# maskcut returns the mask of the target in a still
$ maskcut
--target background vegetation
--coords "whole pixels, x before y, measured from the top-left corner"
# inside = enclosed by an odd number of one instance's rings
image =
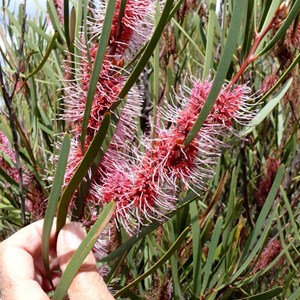
[[[105,279],[117,297],[135,299],[300,299],[299,256],[300,246],[299,223],[300,175],[299,119],[300,83],[299,64],[300,32],[300,1],[263,0],[164,1],[165,8],[156,14],[156,28],[147,45],[134,59],[128,80],[119,99],[125,98],[129,88],[136,82],[145,87],[152,113],[163,99],[169,100],[185,83],[185,75],[203,79],[210,75],[214,81],[214,86],[207,105],[213,104],[223,83],[230,82],[249,57],[238,83],[248,83],[262,113],[245,129],[241,125],[243,140],[233,136],[225,140],[229,145],[219,158],[215,174],[206,191],[198,195],[191,191],[180,192],[178,206],[163,223],[153,222],[144,228],[135,236],[129,237],[123,229],[116,231],[108,253],[99,263],[107,268]],[[48,0],[46,11],[39,10],[35,15],[25,18],[22,6],[11,12],[5,0],[1,6],[0,51],[2,94],[0,129],[11,143],[18,154],[13,161],[3,150],[4,145],[2,139],[0,165],[0,239],[5,239],[27,223],[44,217],[47,209],[48,229],[56,211],[62,226],[70,199],[99,154],[99,145],[104,152],[113,134],[110,125],[101,127],[98,139],[84,157],[85,162],[66,187],[62,188],[63,174],[54,171],[62,170],[68,153],[68,134],[63,142],[59,161],[53,159],[53,155],[59,155],[59,149],[54,146],[69,129],[61,117],[64,106],[62,95],[66,50],[74,51],[74,41],[81,27],[86,25],[85,0],[64,1],[64,22],[59,22],[59,14],[53,2]],[[20,172],[32,174],[30,191],[3,166],[13,166]],[[113,212],[110,205],[101,216],[85,242],[93,240],[108,221],[106,212]],[[25,211],[25,199],[30,199],[33,209]],[[44,247],[47,254],[47,227],[44,238]],[[271,29],[258,40],[259,36],[266,28]],[[206,115],[201,113],[198,125]],[[144,126],[146,116],[141,122],[140,127]]]

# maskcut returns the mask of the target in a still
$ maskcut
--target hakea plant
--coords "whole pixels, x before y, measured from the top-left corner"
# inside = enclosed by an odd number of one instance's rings
[[[103,0],[87,1],[73,9],[69,22],[63,22],[63,0],[54,1],[59,23],[50,0],[49,13],[52,24],[59,34],[50,39],[49,30],[42,24],[45,34],[31,21],[29,31],[24,32],[24,50],[20,50],[16,43],[21,35],[13,28],[22,15],[8,24],[1,37],[8,37],[2,71],[6,81],[1,85],[3,98],[11,87],[18,71],[23,85],[16,81],[12,107],[1,113],[0,124],[6,133],[9,123],[13,134],[14,146],[0,131],[1,209],[4,229],[7,215],[15,225],[16,191],[19,182],[20,208],[31,220],[45,218],[42,247],[46,268],[51,224],[56,213],[57,231],[63,224],[67,213],[87,227],[88,234],[59,282],[67,288],[65,278],[71,279],[69,269],[74,272],[91,247],[100,265],[104,263],[101,273],[108,274],[106,281],[119,290],[115,297],[122,294],[145,298],[152,286],[158,291],[155,297],[212,299],[245,298],[258,292],[261,297],[282,290],[284,277],[291,278],[289,263],[279,267],[279,276],[268,275],[269,284],[257,285],[278,256],[284,247],[290,249],[298,245],[297,226],[285,226],[296,216],[299,184],[297,158],[298,117],[295,96],[290,106],[279,103],[290,86],[296,92],[299,85],[299,1],[281,1],[280,8],[255,0],[250,7],[246,1],[225,1],[215,7],[208,6],[208,1],[167,1],[156,23],[154,17],[162,0]],[[69,48],[70,53],[65,52],[63,90],[57,93],[60,53]],[[251,93],[261,86],[262,102],[266,102],[262,115],[252,122],[257,114],[257,96]],[[153,115],[147,115],[147,130],[143,130],[142,112],[151,106],[151,92],[155,92]],[[222,151],[228,149],[232,138],[243,143],[230,148],[228,153],[241,153],[233,158],[222,157]],[[238,132],[245,126],[244,134],[253,130],[254,137],[264,136],[250,144]],[[127,91],[145,65],[153,69],[153,73],[143,71],[144,79]],[[286,285],[284,297],[298,291],[293,283]],[[49,165],[56,169],[55,175],[43,183],[39,180],[50,173]],[[230,182],[219,178],[227,170],[233,170]],[[202,206],[200,199],[207,202],[216,188],[216,192],[208,208]],[[50,164],[46,161],[51,152],[60,153]],[[83,25],[83,33],[73,32],[73,20],[78,28]],[[193,25],[186,14],[188,9],[193,9]],[[9,109],[17,126],[12,126],[7,113]],[[163,27],[168,23],[170,33],[164,38]],[[259,165],[265,161],[265,174],[261,174]],[[279,161],[292,166],[285,172]],[[187,271],[175,276],[183,264]],[[222,258],[229,262],[228,268],[223,269]],[[285,5],[288,12],[282,17],[280,13]],[[201,31],[193,29],[198,23],[203,25]],[[160,224],[176,214],[176,219]],[[202,75],[198,68],[203,64],[205,68]],[[65,136],[62,144],[56,135]],[[93,161],[95,153],[102,150],[101,154]],[[194,78],[191,74],[199,74],[203,79]],[[63,180],[61,175],[68,158]],[[279,91],[270,102],[268,97]],[[36,53],[36,46],[44,53]],[[43,188],[52,184],[51,190]],[[289,252],[293,262],[294,252]],[[64,98],[57,102],[57,95]],[[272,119],[263,121],[270,114]],[[96,148],[103,142],[103,149]],[[157,26],[152,35],[154,22]],[[64,211],[69,202],[69,211]],[[102,259],[109,252],[113,254]]]
[[[136,129],[135,122],[141,108],[141,97],[137,91],[129,93],[127,103],[122,112],[113,140],[96,173],[93,176],[91,190],[86,200],[88,207],[100,206],[111,201],[117,202],[115,215],[118,225],[120,222],[129,234],[135,234],[142,225],[154,219],[162,220],[168,212],[175,210],[179,183],[185,188],[201,190],[205,189],[207,181],[213,177],[215,164],[225,144],[219,138],[234,131],[233,120],[245,124],[252,119],[255,112],[249,112],[249,99],[250,89],[245,85],[223,86],[215,103],[202,128],[190,144],[186,146],[184,142],[195,122],[211,90],[212,82],[209,78],[203,82],[192,79],[192,87],[176,97],[182,108],[167,105],[167,111],[160,111],[161,120],[172,126],[158,126],[154,123],[155,133],[154,137],[144,136],[140,140],[145,152],[130,146]],[[129,0],[121,12],[121,1],[117,1],[109,42],[98,80],[88,125],[88,135],[86,139],[86,148],[101,124],[105,114],[115,101],[127,78],[126,73],[121,66],[139,49],[151,32],[150,17],[154,15],[154,4],[150,1],[139,1]],[[74,136],[65,178],[66,185],[83,157],[79,139],[91,74],[91,68],[95,60],[98,47],[93,40],[101,31],[105,7],[101,1],[98,6],[93,6],[89,25],[93,38],[86,44],[82,41],[76,43],[81,55],[80,69],[74,70],[74,80],[69,81],[65,88],[65,98],[66,108],[64,117],[74,129]]]

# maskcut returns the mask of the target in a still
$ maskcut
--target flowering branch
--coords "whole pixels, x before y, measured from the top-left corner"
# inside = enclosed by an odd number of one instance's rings
[[[13,143],[15,151],[14,152],[16,165],[18,172],[19,193],[21,208],[21,217],[23,225],[27,225],[27,222],[25,212],[25,199],[23,193],[23,173],[19,153],[19,149],[18,136],[16,122],[16,116],[13,107],[12,102],[13,104],[13,98],[18,84],[21,71],[22,59],[24,43],[25,28],[26,22],[26,0],[25,0],[22,6],[23,16],[22,27],[20,43],[20,47],[18,52],[19,56],[18,66],[14,78],[15,80],[13,88],[10,94],[5,86],[3,71],[2,67],[0,62],[0,82],[3,98],[8,111],[8,114],[11,131],[12,131]]]
[[[270,22],[268,24],[264,29],[263,31],[259,33],[255,32],[255,37],[254,42],[247,57],[242,65],[238,71],[229,83],[228,88],[230,88],[236,83],[239,78],[243,73],[247,67],[259,57],[258,53],[255,56],[255,52],[262,40],[269,31],[274,27],[275,23],[276,20],[286,4],[284,3],[278,7]]]

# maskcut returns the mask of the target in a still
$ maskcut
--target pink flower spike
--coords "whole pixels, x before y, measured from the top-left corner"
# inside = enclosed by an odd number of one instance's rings
[[[7,137],[0,131],[0,152],[7,156],[8,159],[10,159],[12,164],[15,164],[15,155],[10,143]],[[18,170],[14,165],[10,165],[10,163],[1,156],[3,155],[0,155],[0,166],[6,171],[8,175],[14,179],[17,182],[19,177]]]
[[[92,133],[98,129],[102,121],[105,114],[116,99],[125,81],[125,77],[120,72],[120,67],[116,65],[117,61],[111,61],[106,58],[103,62],[102,68],[98,79],[96,92],[95,92],[91,114],[88,125],[88,128]],[[64,89],[65,93],[64,100],[66,107],[64,111],[63,118],[72,124],[76,128],[77,133],[81,132],[81,128],[85,107],[91,74],[91,68],[87,56],[86,49],[82,49],[82,58],[81,69],[74,71],[77,77],[72,81],[67,81]],[[97,51],[97,45],[90,48],[90,55],[92,59],[92,65],[94,62]]]
[[[220,141],[220,137],[233,131],[233,121],[235,120],[241,123],[245,123],[251,119],[254,113],[248,113],[249,88],[244,85],[235,86],[230,90],[224,85],[206,121],[194,140],[186,148],[183,142],[194,124],[206,100],[212,86],[212,82],[208,80],[202,82],[195,80],[191,90],[186,89],[188,95],[177,96],[182,108],[167,106],[170,112],[160,112],[167,122],[173,123],[170,128],[157,128],[155,139],[145,138],[140,141],[146,149],[144,153],[134,150],[135,156],[129,162],[127,157],[122,163],[116,163],[107,174],[106,178],[101,185],[94,184],[94,195],[102,202],[116,201],[117,205],[116,218],[125,228],[129,234],[134,234],[139,227],[145,223],[154,219],[161,220],[169,212],[175,209],[179,182],[183,183],[183,188],[189,187],[190,189],[205,190],[207,181],[214,175],[214,168],[221,153],[221,148],[227,145]]]
[[[7,156],[8,160],[5,160],[0,154],[0,166],[6,171],[8,175],[18,182],[19,176],[18,170],[16,166],[15,165],[15,152],[10,142],[6,136],[0,131],[0,152],[1,152]],[[23,183],[24,185],[28,185],[32,180],[31,175],[27,169],[23,167]]]
[[[258,261],[254,268],[254,273],[255,273],[266,268],[272,261],[276,259],[282,249],[282,245],[280,241],[276,239],[273,239],[269,241],[262,253],[261,256]]]
[[[121,0],[117,0],[114,13],[109,44],[109,55],[130,60],[136,52],[138,52],[143,45],[151,35],[153,27],[154,5],[153,1],[149,0],[127,0],[122,16],[120,16]],[[93,18],[91,18],[89,23],[92,36],[97,37],[101,32],[106,9],[106,5],[101,1],[96,1],[94,8],[90,8]]]
[[[58,18],[60,23],[63,24],[64,20],[64,5],[63,0],[53,0],[53,3],[57,13]]]

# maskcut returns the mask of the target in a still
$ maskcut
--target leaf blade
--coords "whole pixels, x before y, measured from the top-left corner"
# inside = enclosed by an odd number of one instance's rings
[[[53,183],[49,197],[45,214],[43,229],[42,236],[42,253],[43,261],[46,273],[48,278],[51,283],[51,278],[49,262],[49,255],[50,235],[56,210],[64,179],[64,176],[68,160],[68,156],[70,148],[70,138],[69,134],[66,134],[63,140],[61,149],[53,181]]]

